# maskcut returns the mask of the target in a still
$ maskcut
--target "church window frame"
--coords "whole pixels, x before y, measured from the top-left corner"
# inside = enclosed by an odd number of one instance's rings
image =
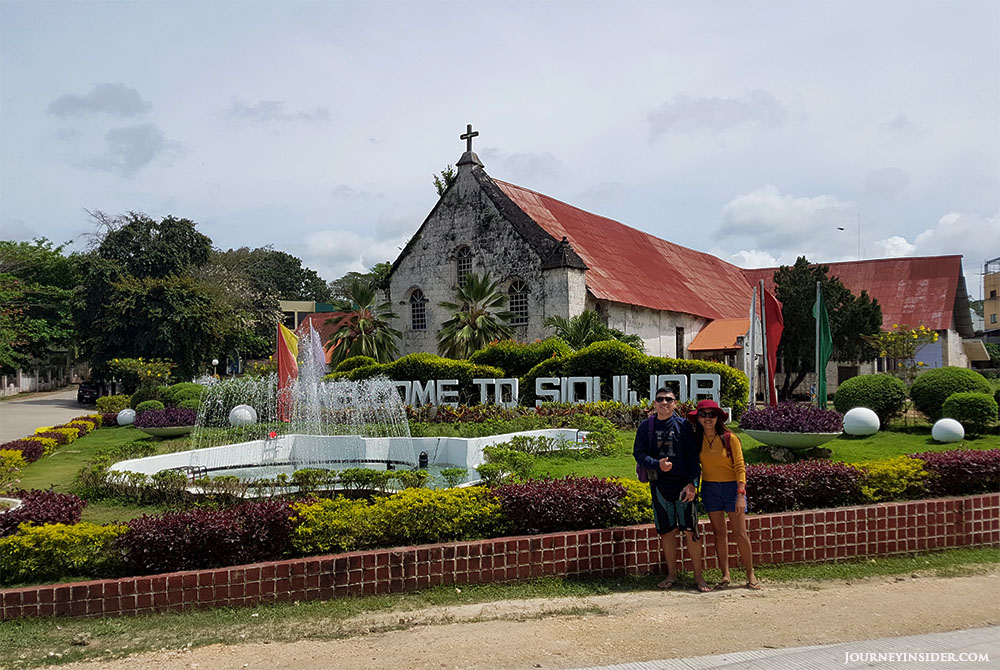
[[[428,300],[421,289],[415,288],[410,293],[408,300],[410,308],[410,329],[413,331],[426,331],[428,323],[427,314],[427,306]]]
[[[508,303],[508,311],[512,313],[509,324],[513,326],[527,326],[530,312],[529,305],[529,296],[531,292],[529,284],[526,281],[516,278],[510,281],[507,291]]]
[[[457,284],[460,288],[464,288],[466,277],[472,272],[473,266],[473,255],[471,250],[467,245],[462,245],[456,249],[455,255],[456,259]]]

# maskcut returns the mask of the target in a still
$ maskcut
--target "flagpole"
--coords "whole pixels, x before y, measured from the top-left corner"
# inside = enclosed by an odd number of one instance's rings
[[[816,381],[815,385],[816,391],[816,404],[819,406],[820,391],[819,386],[822,375],[820,373],[820,325],[821,317],[819,312],[821,296],[821,281],[816,281],[815,316],[815,359]]]
[[[755,406],[756,355],[756,315],[757,293],[755,286],[752,292],[752,298],[750,316],[750,329],[748,335],[749,352],[748,375],[749,382],[748,403],[747,408],[752,410]]]
[[[772,372],[769,369],[769,359],[767,343],[767,321],[765,312],[764,287],[764,281],[760,279],[761,315],[762,342],[764,365],[765,406],[770,405],[770,393],[771,387],[770,376]]]

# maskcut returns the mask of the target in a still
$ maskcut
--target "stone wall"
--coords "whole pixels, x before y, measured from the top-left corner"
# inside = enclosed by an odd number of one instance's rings
[[[242,607],[267,602],[285,602],[404,592],[433,586],[509,582],[544,576],[601,576],[663,574],[658,537],[650,524],[630,527],[558,533],[366,551],[160,575],[0,590],[0,620],[45,616],[98,617],[123,616],[216,607]],[[911,554],[938,549],[974,546],[1000,546],[1000,492],[982,495],[748,516],[748,527],[756,565],[820,562]],[[709,533],[705,544],[706,568],[716,567],[712,543],[715,537]],[[737,566],[737,550],[730,544],[732,566]],[[690,570],[690,559],[679,549],[686,570]],[[708,521],[701,521],[702,534],[709,530]]]

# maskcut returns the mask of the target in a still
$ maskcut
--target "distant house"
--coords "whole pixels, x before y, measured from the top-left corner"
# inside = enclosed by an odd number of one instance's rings
[[[402,332],[400,354],[437,351],[436,335],[449,315],[438,303],[452,300],[468,272],[487,273],[501,281],[518,340],[529,341],[553,334],[542,326],[548,316],[574,317],[585,309],[597,310],[609,326],[642,338],[648,355],[717,360],[746,371],[750,359],[745,353],[752,289],[761,278],[773,294],[773,268],[747,271],[716,257],[662,239],[531,190],[490,177],[471,148],[458,160],[456,177],[397,258],[388,277],[388,295],[398,316],[393,325]],[[829,272],[857,294],[863,288],[882,305],[885,328],[895,323],[923,324],[941,333],[940,350],[922,352],[928,366],[969,365],[962,339],[973,335],[960,255],[831,263]],[[840,379],[877,369],[874,361],[867,365],[833,366],[828,375],[833,390]]]

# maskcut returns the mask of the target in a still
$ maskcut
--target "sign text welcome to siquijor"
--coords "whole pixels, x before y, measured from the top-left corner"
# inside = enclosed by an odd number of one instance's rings
[[[535,380],[536,408],[545,402],[586,403],[600,401],[601,377],[574,376],[570,377],[540,377]],[[690,376],[680,375],[649,375],[649,398],[653,398],[657,389],[663,387],[677,389],[679,400],[711,398],[719,403],[721,379],[719,374],[691,374]],[[429,380],[425,383],[418,381],[397,381],[393,382],[402,393],[404,404],[415,406],[427,404],[457,407],[459,393],[457,379]],[[518,406],[519,380],[515,378],[474,378],[472,383],[479,387],[480,403],[507,406]],[[612,376],[612,400],[631,405],[640,405],[636,392],[629,390],[628,375]]]

